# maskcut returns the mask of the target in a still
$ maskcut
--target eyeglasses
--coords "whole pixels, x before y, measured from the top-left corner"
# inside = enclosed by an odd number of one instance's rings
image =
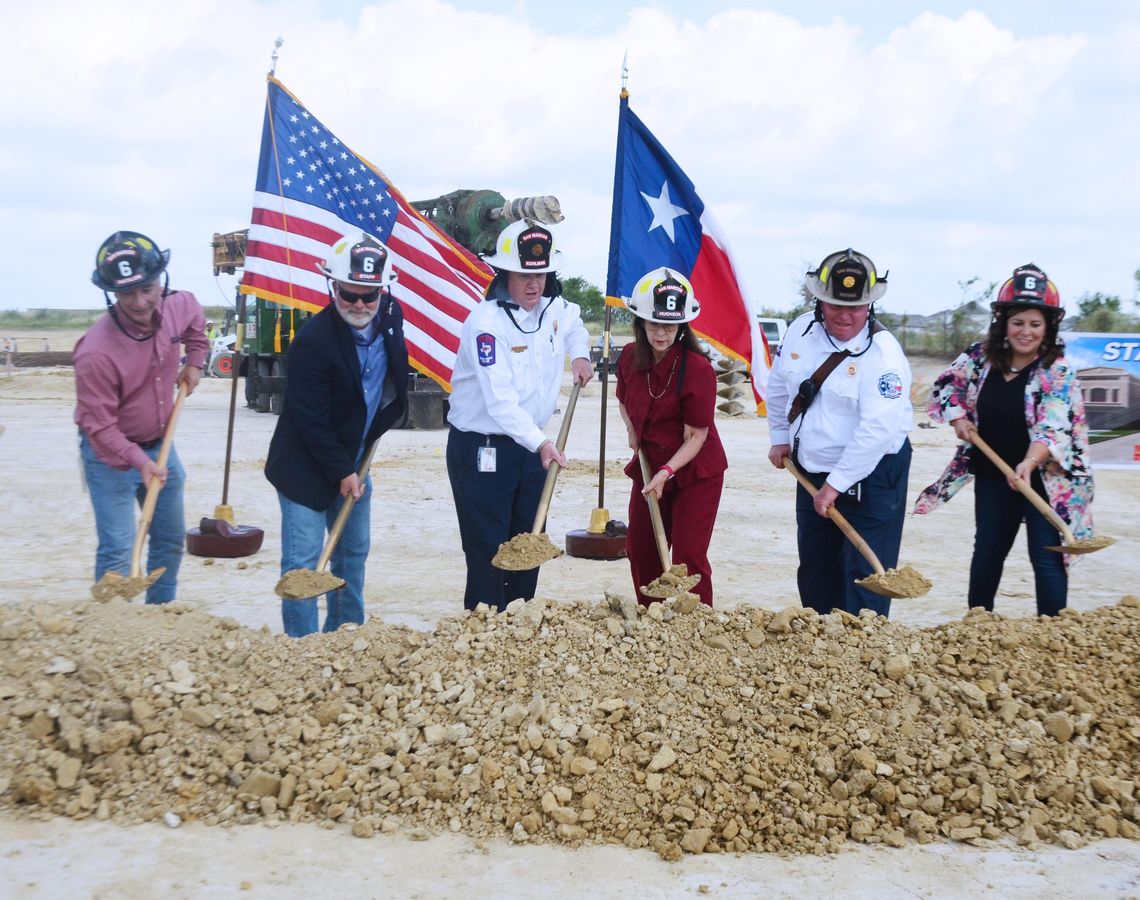
[[[350,305],[360,302],[364,304],[369,305],[377,301],[381,292],[379,287],[364,293],[352,293],[345,290],[341,287],[338,287],[338,294],[341,300]]]

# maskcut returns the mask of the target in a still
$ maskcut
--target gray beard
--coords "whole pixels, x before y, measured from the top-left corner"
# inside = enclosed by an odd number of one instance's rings
[[[355,308],[346,311],[337,305],[336,310],[342,319],[352,328],[356,330],[362,330],[368,327],[378,312],[378,303],[359,313]],[[367,314],[367,318],[363,317]]]

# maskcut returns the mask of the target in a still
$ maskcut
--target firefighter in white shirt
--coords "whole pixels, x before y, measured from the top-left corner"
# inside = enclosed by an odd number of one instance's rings
[[[490,562],[502,542],[532,529],[547,469],[553,460],[565,467],[566,460],[543,430],[556,409],[567,354],[574,380],[584,385],[594,374],[589,357],[589,338],[577,305],[563,299],[556,274],[561,255],[548,228],[526,220],[510,224],[498,237],[495,255],[486,260],[497,271],[484,299],[464,322],[452,381],[447,462],[467,567],[464,607],[470,611],[480,602],[500,610],[515,598],[534,598],[539,569],[513,572],[496,569]]]
[[[814,312],[804,314],[791,324],[770,373],[767,398],[771,447],[768,460],[781,469],[788,455],[820,490],[814,500],[802,486],[797,488],[796,510],[799,563],[797,578],[801,604],[823,614],[837,608],[856,615],[864,608],[888,616],[891,601],[852,583],[873,570],[827,515],[832,504],[849,519],[887,569],[897,565],[903,527],[911,448],[907,435],[912,426],[911,370],[898,341],[875,320],[874,304],[886,291],[886,276],[879,277],[870,258],[849,249],[831,254],[805,278],[806,287],[816,301]]]

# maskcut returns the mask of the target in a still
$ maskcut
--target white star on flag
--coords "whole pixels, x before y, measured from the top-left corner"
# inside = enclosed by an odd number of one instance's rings
[[[671,201],[668,189],[668,181],[663,183],[660,196],[655,197],[644,192],[640,192],[653,214],[653,218],[648,231],[661,226],[671,241],[675,243],[674,219],[680,216],[690,214],[684,208],[674,205]]]
[[[366,224],[388,247],[401,278],[391,293],[402,309],[410,365],[448,387],[464,318],[480,301],[493,274],[487,266],[421,216],[385,178],[381,172],[345,147],[271,76],[241,292],[314,313],[328,305],[327,282],[316,268],[339,237]]]

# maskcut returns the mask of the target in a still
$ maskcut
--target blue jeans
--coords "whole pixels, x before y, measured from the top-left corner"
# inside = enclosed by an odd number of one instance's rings
[[[364,624],[363,588],[366,562],[370,546],[370,504],[372,484],[370,477],[365,480],[365,493],[354,505],[330,560],[329,571],[346,582],[344,587],[326,594],[327,612],[323,631],[331,633],[347,623]],[[282,547],[281,574],[298,568],[315,569],[325,542],[327,530],[331,528],[343,502],[341,496],[326,510],[318,511],[292,501],[278,491],[282,517],[281,539]],[[281,600],[282,618],[285,633],[292,637],[300,637],[319,631],[318,598],[304,600]]]
[[[1067,575],[1062,554],[1046,549],[1061,544],[1061,536],[1048,520],[1020,493],[1012,490],[1004,480],[975,478],[975,516],[976,528],[974,550],[970,571],[968,598],[968,607],[981,607],[992,611],[1005,560],[1012,547],[1022,521],[1026,523],[1028,551],[1035,578],[1037,614],[1054,616],[1067,605]]]
[[[800,563],[796,574],[802,607],[813,608],[822,615],[838,608],[856,616],[863,609],[869,609],[880,615],[889,616],[891,600],[853,583],[873,573],[873,568],[831,519],[819,516],[814,509],[812,498],[802,486],[797,487],[796,501],[797,536]],[[897,453],[884,455],[876,467],[861,483],[861,497],[857,499],[845,494],[838,496],[835,506],[862,536],[886,569],[897,567],[906,508],[906,492],[912,453],[911,443],[907,439]],[[826,479],[826,473],[804,473],[818,488]]]
[[[85,480],[94,510],[98,543],[95,568],[96,582],[108,571],[128,576],[137,527],[137,508],[142,505],[146,492],[140,473],[132,468],[125,471],[117,470],[100,461],[85,434],[80,433],[79,445]],[[176,595],[178,574],[182,560],[185,534],[183,499],[185,473],[176,450],[172,445],[167,465],[167,479],[159,494],[149,530],[149,542],[144,574],[165,567],[165,573],[146,591],[146,604],[169,603]],[[151,459],[156,460],[161,446],[145,451]]]

